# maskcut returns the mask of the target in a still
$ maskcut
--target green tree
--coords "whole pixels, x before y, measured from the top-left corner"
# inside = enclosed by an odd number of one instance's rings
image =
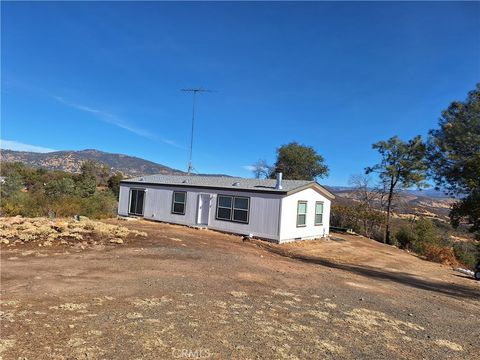
[[[8,197],[19,191],[23,188],[24,184],[24,180],[20,173],[19,174],[17,171],[13,171],[7,175],[3,180],[3,182],[1,185],[1,197],[4,198]]]
[[[329,169],[324,163],[324,158],[316,152],[313,147],[302,145],[296,142],[294,142],[284,145],[277,149],[277,160],[275,164],[275,170],[282,170],[285,179],[304,180],[314,180],[317,178],[322,178],[328,176]],[[275,172],[272,171],[271,177],[275,177]]]
[[[438,233],[435,224],[428,218],[421,217],[417,220],[411,221],[406,225],[402,225],[396,233],[395,236],[397,241],[401,247],[421,254],[424,253],[426,245],[436,243],[438,239]]]
[[[108,186],[108,188],[112,191],[116,198],[118,198],[120,189],[120,183],[123,178],[123,176],[121,173],[117,173],[109,177],[107,182]]]
[[[87,160],[82,163],[80,170],[83,177],[91,177],[95,178],[97,186],[106,186],[110,173],[109,167],[94,160]]]
[[[92,196],[95,193],[96,189],[96,182],[95,178],[88,176],[82,176],[80,175],[76,180],[75,185],[76,191],[79,196],[84,198]]]
[[[56,198],[67,195],[73,195],[75,192],[75,184],[74,180],[70,177],[64,177],[62,178],[55,179],[46,184],[45,189],[45,195],[50,198]]]
[[[95,193],[98,182],[97,181],[97,177],[100,170],[101,165],[95,161],[91,160],[87,160],[82,163],[81,168],[81,172],[76,179],[76,190],[79,196],[84,197],[90,197]]]
[[[438,188],[442,189],[450,195],[462,197],[453,207],[450,214],[453,227],[459,226],[460,222],[465,221],[471,224],[471,231],[476,231],[480,237],[480,84],[477,84],[475,90],[471,91],[464,102],[454,101],[442,114],[439,120],[439,128],[430,131],[428,147],[428,158],[432,176]]]
[[[390,221],[392,205],[395,195],[398,190],[412,187],[422,188],[429,187],[425,181],[427,166],[425,161],[426,147],[419,135],[406,142],[395,136],[385,141],[381,141],[372,145],[373,149],[377,149],[381,156],[381,161],[377,164],[371,167],[365,168],[366,174],[374,172],[378,174],[382,184],[384,194],[386,198],[386,207],[385,230],[384,242],[390,244]]]

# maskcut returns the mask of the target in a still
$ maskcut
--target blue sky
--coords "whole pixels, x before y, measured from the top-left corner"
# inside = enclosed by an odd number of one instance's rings
[[[276,148],[293,140],[312,146],[325,157],[331,175],[320,183],[346,186],[350,177],[379,159],[371,144],[394,135],[407,139],[435,127],[440,113],[452,100],[462,100],[480,79],[480,2],[474,2],[345,2],[265,3],[59,2],[17,3],[2,2],[1,127],[2,146],[11,148],[73,150],[90,148],[137,156],[177,168],[186,169],[190,135],[191,97],[178,89],[201,86],[217,91],[199,95],[193,161],[196,171],[251,176],[246,167],[262,157],[274,163]]]

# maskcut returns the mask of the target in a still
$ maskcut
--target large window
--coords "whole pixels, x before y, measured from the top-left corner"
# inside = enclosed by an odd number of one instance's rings
[[[323,225],[323,213],[324,203],[322,202],[316,202],[315,205],[315,225]]]
[[[297,207],[297,227],[302,227],[306,226],[307,208],[307,201],[299,201]]]
[[[217,214],[216,218],[220,220],[231,221],[235,222],[248,223],[249,221],[249,206],[250,198],[246,197],[230,196],[222,195],[218,195],[217,200]]]
[[[186,192],[173,191],[172,206],[172,213],[175,214],[185,215],[186,199]]]
[[[144,206],[145,190],[143,189],[131,189],[130,192],[130,209],[129,213],[135,215],[143,215],[144,211]]]

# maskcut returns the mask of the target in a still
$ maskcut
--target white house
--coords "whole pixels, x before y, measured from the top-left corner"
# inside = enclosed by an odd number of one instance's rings
[[[329,233],[329,227],[331,200],[335,198],[330,192],[314,181],[292,180],[283,180],[280,172],[276,179],[250,179],[227,177],[187,175],[152,175],[121,181],[118,214],[122,216],[136,216],[151,220],[201,227],[227,232],[253,236],[281,243],[290,241],[326,237]]]

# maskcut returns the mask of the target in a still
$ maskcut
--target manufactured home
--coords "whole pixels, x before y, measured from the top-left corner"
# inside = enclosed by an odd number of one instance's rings
[[[277,179],[250,179],[229,177],[186,175],[151,175],[121,181],[118,214],[122,216],[142,217],[146,219],[205,228],[266,239],[280,243],[298,240],[321,238],[329,235],[329,226],[331,201],[335,196],[315,181],[291,180],[282,180],[282,173],[277,173]]]

